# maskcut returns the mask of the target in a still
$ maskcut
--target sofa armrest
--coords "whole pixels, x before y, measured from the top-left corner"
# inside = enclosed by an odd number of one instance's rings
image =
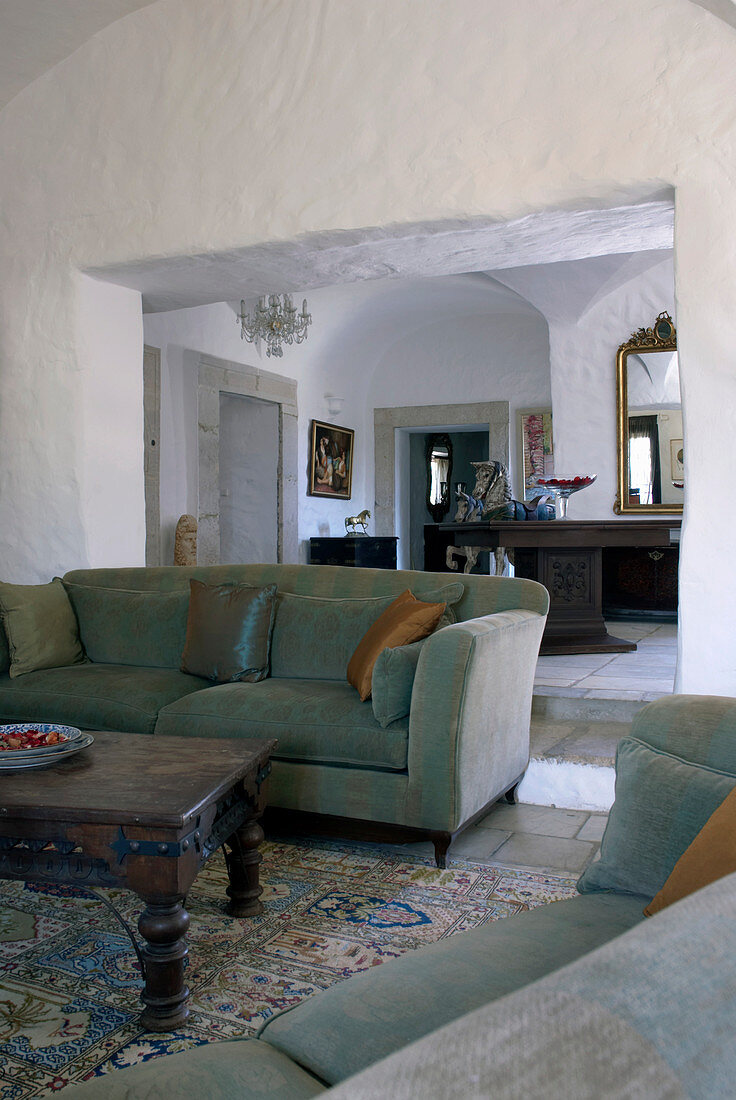
[[[736,775],[736,698],[701,695],[672,695],[646,705],[637,715],[632,724],[631,735],[658,750],[666,752],[695,764],[705,766]]]
[[[524,771],[528,763],[530,719],[534,673],[546,616],[522,609],[496,613],[445,627],[426,641],[418,663],[412,695],[409,728],[407,814],[414,824],[438,829],[440,820],[450,833],[510,787]]]

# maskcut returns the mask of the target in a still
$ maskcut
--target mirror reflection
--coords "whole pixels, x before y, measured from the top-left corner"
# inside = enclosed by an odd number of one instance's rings
[[[646,504],[682,503],[682,464],[683,428],[677,351],[633,354],[628,357],[629,496],[637,503]],[[673,463],[673,456],[679,450],[680,461]]]
[[[614,510],[618,512],[682,512],[684,480],[683,456],[684,450],[680,383],[675,331],[668,314],[660,314],[652,329],[641,329],[619,348],[617,378],[618,383],[619,493]]]
[[[427,443],[427,492],[426,503],[435,523],[441,522],[449,510],[450,506],[450,487],[452,472],[452,445],[449,435],[443,434],[430,436]]]

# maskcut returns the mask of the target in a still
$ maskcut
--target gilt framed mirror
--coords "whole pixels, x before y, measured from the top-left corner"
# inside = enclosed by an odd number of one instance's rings
[[[661,312],[652,327],[639,329],[617,351],[617,397],[618,491],[614,507],[615,514],[674,514],[683,512],[684,470],[684,446],[681,395],[675,326],[669,313]]]

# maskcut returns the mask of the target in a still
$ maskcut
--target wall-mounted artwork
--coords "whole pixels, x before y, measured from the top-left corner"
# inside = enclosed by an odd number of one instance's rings
[[[309,495],[342,499],[350,499],[351,495],[354,440],[354,430],[318,421],[312,419],[309,454]]]
[[[684,460],[683,439],[670,439],[671,480],[674,482],[681,482],[684,478]]]
[[[519,412],[520,448],[522,467],[522,499],[527,500],[539,494],[532,486],[540,478],[549,478],[554,476],[554,464],[551,410],[538,409]]]

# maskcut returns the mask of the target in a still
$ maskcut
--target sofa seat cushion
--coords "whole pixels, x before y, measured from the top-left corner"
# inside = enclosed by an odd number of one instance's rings
[[[648,898],[599,894],[552,903],[441,941],[349,978],[268,1021],[259,1035],[321,1079],[333,1085],[432,1031],[575,960],[644,920],[642,909]]]
[[[0,676],[0,714],[4,721],[57,722],[87,729],[101,729],[134,733],[153,733],[159,709],[184,695],[206,689],[206,682],[175,670],[111,665],[82,664],[61,668],[40,670],[12,680],[7,674]]]
[[[181,1052],[159,1057],[131,1067],[96,1077],[80,1085],[66,1086],[67,1099],[98,1100],[187,1100],[199,1096],[211,1100],[306,1100],[326,1091],[324,1085],[268,1044],[254,1039],[241,1039],[222,1042],[205,1043]]]
[[[162,710],[156,725],[156,734],[214,737],[278,738],[278,745],[273,759],[404,771],[407,765],[408,717],[383,730],[373,715],[370,702],[361,703],[354,689],[345,682],[271,678],[257,683],[236,683],[214,686],[201,693],[177,700]]]

